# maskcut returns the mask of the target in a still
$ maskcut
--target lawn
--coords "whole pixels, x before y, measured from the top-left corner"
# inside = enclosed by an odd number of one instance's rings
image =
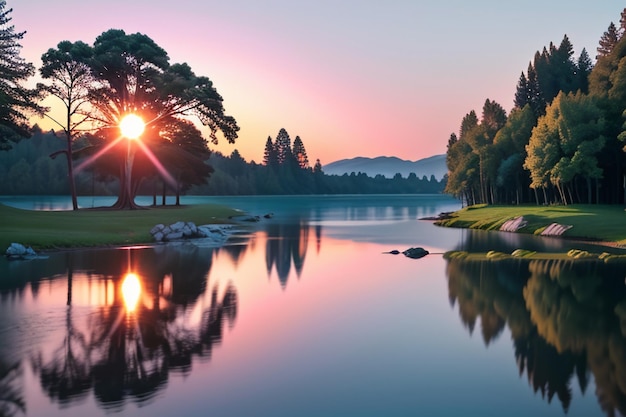
[[[490,230],[498,230],[504,222],[522,215],[529,224],[517,232],[521,233],[538,233],[551,223],[556,223],[574,226],[563,234],[564,237],[598,240],[626,245],[626,212],[622,206],[596,205],[546,206],[491,206],[479,205],[464,208],[454,213],[450,219],[439,220],[435,223],[441,226]]]
[[[160,223],[169,224],[179,221],[190,221],[200,225],[207,224],[228,223],[228,216],[242,213],[228,207],[217,205],[208,205],[170,206],[136,210],[102,210],[86,209],[75,211],[35,211],[18,209],[0,204],[0,250],[4,251],[13,241],[31,247],[36,250],[150,243],[152,239],[149,232],[153,226]]]

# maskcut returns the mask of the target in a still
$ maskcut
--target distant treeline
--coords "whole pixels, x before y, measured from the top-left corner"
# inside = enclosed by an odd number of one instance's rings
[[[414,173],[405,179],[399,174],[390,179],[380,175],[373,178],[361,173],[339,175],[325,175],[318,160],[312,169],[300,157],[300,163],[288,156],[281,160],[270,160],[263,163],[247,162],[236,149],[229,157],[214,151],[206,162],[214,169],[206,184],[193,186],[185,192],[191,195],[261,195],[284,194],[394,194],[442,193],[445,186],[446,177],[439,182],[434,176],[418,178]],[[65,155],[52,159],[50,155],[66,146],[65,138],[57,136],[54,132],[44,133],[35,126],[32,136],[13,145],[12,150],[0,152],[0,195],[26,195],[37,194],[58,195],[69,194]],[[75,176],[78,195],[116,195],[119,189],[118,180],[101,176],[87,169]],[[143,181],[138,193],[148,195],[162,192],[162,184],[148,178]],[[294,142],[295,148],[304,151],[304,145],[299,140]],[[166,194],[173,195],[176,190],[166,190]]]

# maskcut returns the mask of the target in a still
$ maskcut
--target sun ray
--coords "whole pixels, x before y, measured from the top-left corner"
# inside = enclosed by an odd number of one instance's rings
[[[108,144],[103,148],[93,155],[88,158],[77,166],[76,166],[74,170],[74,175],[79,173],[90,165],[101,156],[107,152],[113,147],[119,143],[125,137],[121,136]]]
[[[167,183],[174,188],[176,187],[176,182],[169,172],[165,168],[158,159],[146,145],[140,141],[136,141],[140,148],[157,169]]]

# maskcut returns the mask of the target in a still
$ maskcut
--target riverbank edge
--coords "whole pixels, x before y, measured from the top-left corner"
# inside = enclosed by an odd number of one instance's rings
[[[626,249],[626,212],[622,206],[592,205],[552,206],[503,206],[478,205],[466,207],[455,212],[443,213],[433,219],[436,226],[496,231],[503,233],[520,233],[537,235],[552,223],[567,225],[572,227],[559,236],[553,237]],[[499,231],[503,224],[520,216],[526,220],[526,225],[515,232]]]
[[[73,211],[37,211],[20,209],[0,204],[0,249],[3,253],[13,243],[18,243],[39,252],[48,252],[89,249],[155,245],[160,243],[154,241],[149,231],[157,224],[169,225],[179,221],[192,222],[198,225],[227,225],[243,229],[250,225],[232,219],[246,214],[234,208],[213,204],[147,207],[138,210],[84,209]]]

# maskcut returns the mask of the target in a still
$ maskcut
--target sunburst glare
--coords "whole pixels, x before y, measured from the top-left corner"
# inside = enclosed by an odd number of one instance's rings
[[[127,138],[133,140],[138,139],[145,130],[146,125],[142,118],[135,114],[128,114],[123,117],[119,124],[119,128],[122,135]]]

